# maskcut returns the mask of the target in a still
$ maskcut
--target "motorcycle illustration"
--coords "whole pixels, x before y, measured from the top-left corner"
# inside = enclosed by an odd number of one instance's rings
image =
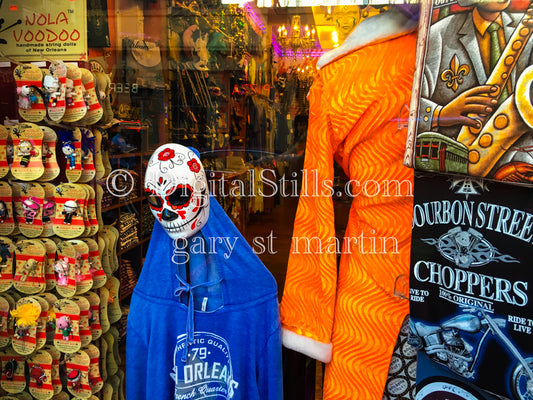
[[[495,335],[503,346],[510,351],[517,361],[511,375],[510,384],[514,400],[533,400],[533,357],[524,358],[512,342],[505,335],[500,328],[504,328],[507,324],[505,319],[490,317],[486,311],[477,308],[463,307],[464,313],[451,318],[440,325],[432,325],[411,321],[411,331],[409,341],[411,345],[419,349],[423,349],[431,360],[445,366],[454,372],[468,379],[474,378],[476,367],[485,340],[491,335]],[[482,336],[475,347],[461,337],[461,332],[475,334],[481,332]]]

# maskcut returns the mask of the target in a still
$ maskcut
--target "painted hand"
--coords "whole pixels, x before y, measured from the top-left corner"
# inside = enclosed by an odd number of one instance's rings
[[[441,109],[438,118],[438,126],[442,127],[460,125],[466,125],[475,128],[481,128],[481,122],[474,116],[484,117],[492,112],[498,101],[490,96],[498,93],[498,87],[490,85],[483,85],[467,90],[459,95]]]

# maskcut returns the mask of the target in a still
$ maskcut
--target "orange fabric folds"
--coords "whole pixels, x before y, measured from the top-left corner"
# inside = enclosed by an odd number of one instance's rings
[[[394,295],[395,281],[399,276],[408,277],[411,233],[413,171],[402,165],[406,136],[406,125],[415,61],[416,33],[410,33],[389,40],[364,46],[325,66],[320,70],[310,93],[310,117],[302,187],[294,229],[285,287],[281,307],[281,320],[286,334],[283,344],[327,362],[324,389],[324,399],[382,399],[390,358],[402,320],[408,312],[408,301]],[[343,189],[352,201],[344,240],[335,240],[333,197],[334,159],[343,168],[351,182]],[[293,344],[300,336],[303,340],[303,349]],[[337,256],[340,251],[341,257],[337,267]]]

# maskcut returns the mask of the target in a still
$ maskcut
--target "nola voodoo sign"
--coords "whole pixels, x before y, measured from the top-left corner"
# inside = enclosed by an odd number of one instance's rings
[[[5,55],[21,61],[29,61],[42,60],[47,57],[54,58],[60,58],[68,60],[87,60],[87,35],[86,0],[58,0],[51,2],[47,2],[40,0],[14,0],[6,1],[0,0],[0,14],[2,18],[0,22],[0,51]]]

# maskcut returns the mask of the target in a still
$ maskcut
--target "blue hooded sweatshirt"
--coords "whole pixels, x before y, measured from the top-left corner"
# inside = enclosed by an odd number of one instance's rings
[[[189,400],[194,399],[239,399],[246,400],[263,399],[280,400],[282,395],[281,337],[276,282],[236,228],[214,197],[210,196],[210,212],[208,221],[201,231],[186,240],[173,241],[156,220],[141,276],[133,293],[127,325],[126,368],[128,400],[149,399]]]

